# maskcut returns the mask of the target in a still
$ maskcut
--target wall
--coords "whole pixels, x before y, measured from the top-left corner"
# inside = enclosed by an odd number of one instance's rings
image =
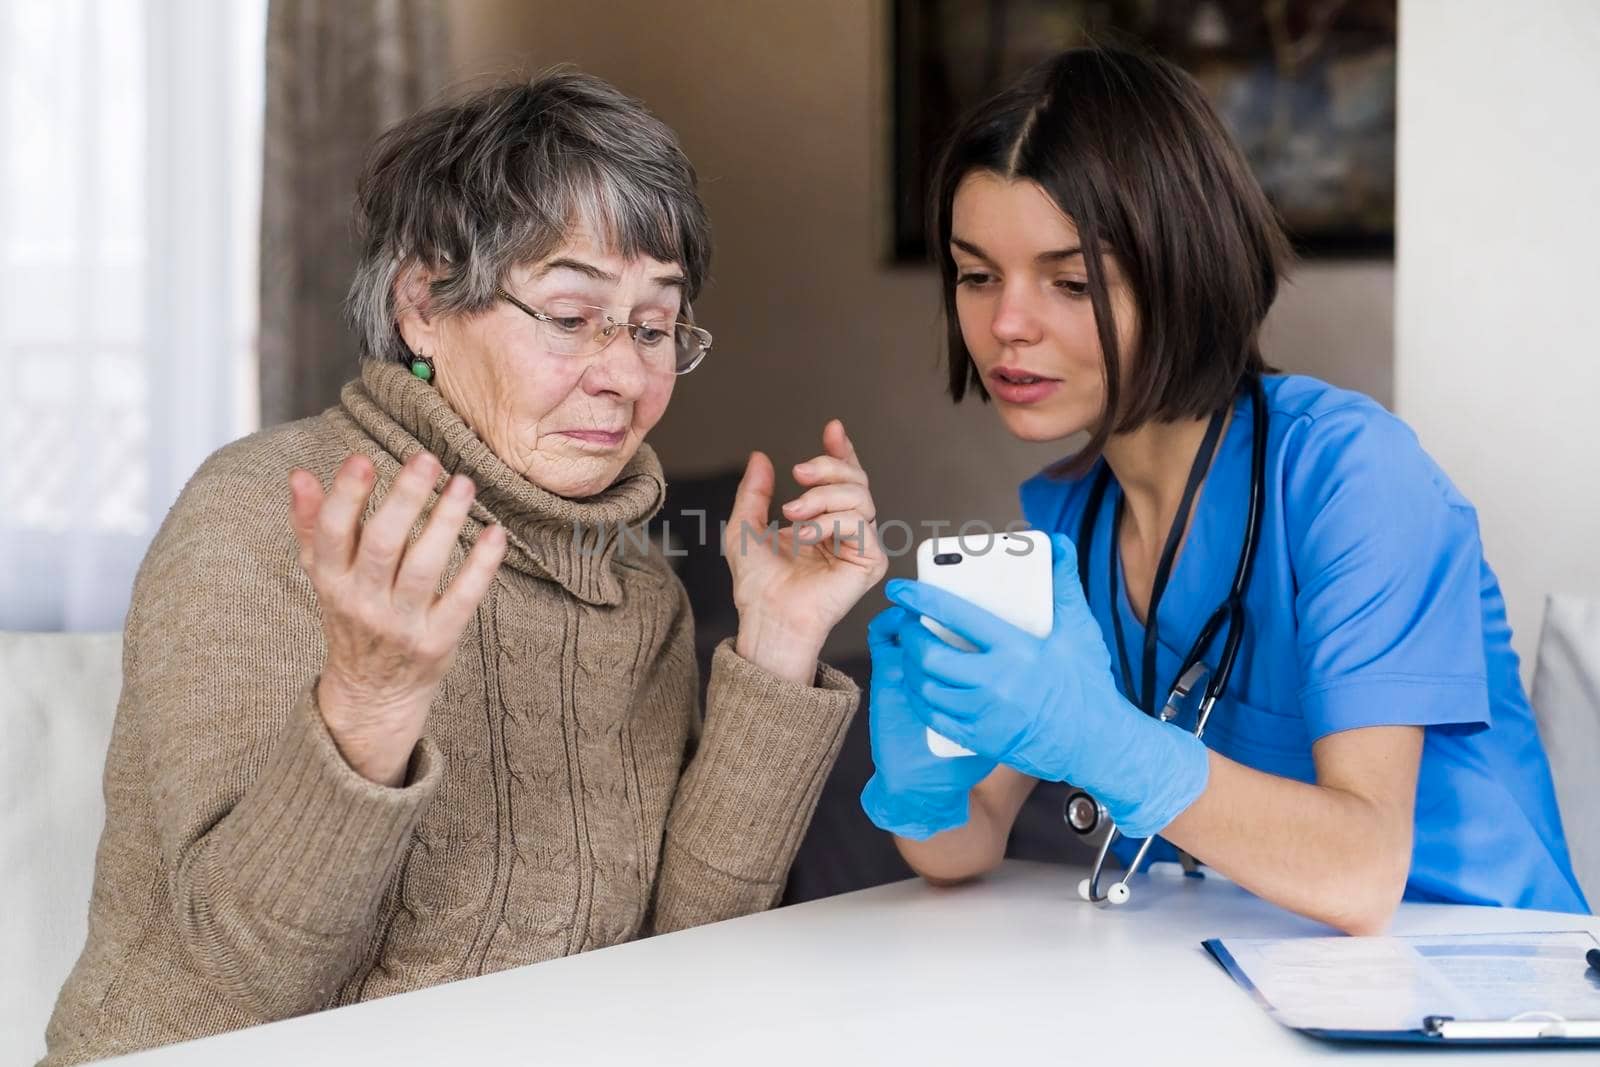
[[[750,448],[767,450],[783,469],[820,449],[820,427],[832,415],[845,420],[872,477],[881,517],[908,520],[981,518],[999,524],[1018,516],[1015,485],[1061,452],[1011,440],[992,413],[974,402],[954,408],[940,392],[938,294],[931,269],[884,266],[888,136],[887,5],[881,0],[810,0],[804,4],[710,0],[615,0],[572,18],[570,4],[471,0],[451,5],[457,78],[465,79],[570,61],[640,97],[677,130],[699,171],[716,234],[714,278],[696,313],[717,335],[717,348],[704,367],[684,380],[653,440],[671,473],[699,473],[741,463]],[[1314,373],[1390,401],[1392,366],[1392,267],[1382,262],[1306,266],[1286,290],[1267,325],[1268,358],[1286,369]],[[864,621],[881,602],[874,595],[838,633],[836,647],[860,645]]]
[[[1600,596],[1600,451],[1593,428],[1600,383],[1600,201],[1595,194],[1600,152],[1594,108],[1600,97],[1600,5],[1591,0],[1548,0],[1519,6],[1484,0],[1407,0],[1401,6],[1399,251],[1396,392],[1398,409],[1478,509],[1488,558],[1499,573],[1527,675],[1547,594],[1561,590]]]

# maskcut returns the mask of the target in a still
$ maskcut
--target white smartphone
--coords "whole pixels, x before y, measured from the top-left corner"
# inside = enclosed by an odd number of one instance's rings
[[[934,538],[920,543],[917,554],[917,579],[958,595],[1021,629],[1040,637],[1048,636],[1053,626],[1053,569],[1049,534],[1036,529],[974,536]],[[926,738],[931,753],[944,758],[968,756],[974,753],[929,729]],[[925,617],[921,622],[952,646],[972,651],[972,644]]]

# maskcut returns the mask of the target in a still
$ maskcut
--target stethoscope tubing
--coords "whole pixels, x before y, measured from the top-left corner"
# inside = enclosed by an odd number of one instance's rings
[[[1265,390],[1258,376],[1252,375],[1252,437],[1251,484],[1245,535],[1228,596],[1207,621],[1182,664],[1178,676],[1158,717],[1165,722],[1171,721],[1203,677],[1205,686],[1197,714],[1194,733],[1201,740],[1217,701],[1226,690],[1242,643],[1245,622],[1244,599],[1251,581],[1265,509],[1265,461],[1268,420]],[[1078,885],[1079,896],[1092,903],[1124,904],[1132,897],[1129,881],[1143,865],[1156,836],[1146,838],[1119,880],[1103,892],[1100,887],[1111,848],[1121,833],[1102,805],[1086,792],[1076,791],[1068,797],[1063,810],[1064,819],[1075,832],[1089,835],[1102,820],[1109,824],[1089,876]],[[1080,537],[1080,575],[1087,597],[1087,561],[1092,544],[1092,531],[1104,494],[1106,471],[1091,491]],[[1225,622],[1228,628],[1216,671],[1209,671],[1203,664],[1204,652]],[[1186,870],[1196,873],[1194,863],[1181,855]],[[1109,566],[1118,566],[1113,545]],[[1087,812],[1087,818],[1075,818],[1074,811]]]

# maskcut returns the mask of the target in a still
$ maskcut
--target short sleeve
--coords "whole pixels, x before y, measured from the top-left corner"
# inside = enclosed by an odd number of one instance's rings
[[[1472,731],[1490,723],[1481,593],[1484,566],[1475,512],[1426,453],[1408,426],[1372,402],[1364,402],[1300,420],[1284,453],[1284,509],[1295,587],[1300,704],[1311,741],[1342,730],[1381,725],[1456,726]]]

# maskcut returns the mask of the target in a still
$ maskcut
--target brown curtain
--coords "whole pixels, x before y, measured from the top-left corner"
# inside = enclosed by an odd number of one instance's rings
[[[355,375],[356,345],[340,314],[355,261],[349,220],[356,180],[369,145],[377,134],[433,98],[442,84],[446,20],[436,0],[269,0],[267,38],[260,290],[260,391],[263,426],[315,414],[336,401],[340,386]]]

